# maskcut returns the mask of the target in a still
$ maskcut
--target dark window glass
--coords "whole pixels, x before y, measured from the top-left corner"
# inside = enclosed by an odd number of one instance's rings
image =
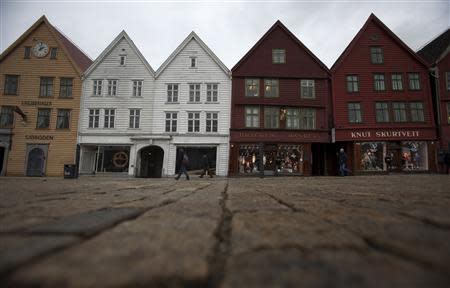
[[[371,56],[371,60],[372,64],[382,64],[383,62],[383,51],[381,47],[371,47],[370,50]]]
[[[58,48],[55,47],[51,48],[50,55],[50,59],[56,59],[57,57],[57,49]]]
[[[45,108],[40,108],[42,109],[38,109],[37,121],[36,128],[42,129],[49,128],[50,124],[50,121],[51,109]]]
[[[5,75],[5,83],[4,94],[7,95],[17,95],[18,90],[18,86],[19,76],[17,75]]]
[[[14,107],[12,106],[3,106],[1,107],[0,118],[0,128],[10,128],[13,126],[14,118]]]
[[[60,81],[60,92],[59,97],[64,98],[71,98],[72,96],[73,79],[71,78],[61,78]]]
[[[375,104],[376,108],[376,121],[379,122],[389,122],[389,114],[388,103],[386,102],[378,102]]]
[[[69,128],[70,118],[70,110],[66,109],[58,109],[56,128],[57,129],[67,129]]]
[[[25,46],[24,53],[24,57],[25,59],[29,59],[31,55],[31,47],[29,46]]]
[[[362,121],[362,119],[360,103],[348,103],[348,110],[349,122],[352,123],[361,123]]]
[[[49,77],[41,77],[40,84],[40,97],[52,97],[53,95],[53,78]]]
[[[359,79],[357,75],[348,75],[346,76],[347,86],[347,92],[359,92]]]

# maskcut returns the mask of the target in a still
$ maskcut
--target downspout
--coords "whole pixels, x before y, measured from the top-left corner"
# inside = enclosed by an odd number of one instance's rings
[[[437,127],[438,138],[439,142],[440,142],[442,134],[441,119],[441,113],[440,109],[441,109],[440,105],[439,76],[439,70],[437,66],[430,68],[430,75],[435,79],[434,82],[435,97],[434,102],[435,107],[436,115],[435,123]]]

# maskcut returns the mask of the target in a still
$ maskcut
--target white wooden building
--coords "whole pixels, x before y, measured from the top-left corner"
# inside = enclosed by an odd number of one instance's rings
[[[141,172],[140,162],[137,156],[141,148],[152,145],[153,125],[154,77],[154,71],[139,51],[125,31],[122,31],[92,64],[84,74],[78,138],[78,142],[80,146],[80,161],[79,170],[80,174],[93,173],[120,173],[139,176],[143,173],[149,174],[147,170]],[[163,138],[168,136],[162,135]]]
[[[231,88],[231,75],[229,70],[193,31],[175,50],[156,72],[155,85],[155,97],[153,107],[153,133],[157,135],[166,135],[170,137],[166,139],[161,138],[155,141],[164,151],[164,157],[163,170],[165,175],[174,175],[177,170],[177,155],[181,148],[187,153],[190,159],[190,170],[200,170],[200,160],[203,154],[207,154],[213,169],[217,175],[226,176],[228,169],[229,138]]]

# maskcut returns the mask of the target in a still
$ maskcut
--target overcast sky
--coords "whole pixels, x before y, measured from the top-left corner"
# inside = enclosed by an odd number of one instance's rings
[[[46,1],[26,0],[0,0],[0,48],[2,52],[10,45],[41,16],[45,14],[49,21],[72,40],[94,60],[122,30],[126,31],[155,71],[193,29],[230,70],[278,19],[292,32],[319,58],[330,68],[372,12],[378,17],[412,49],[416,50],[450,26],[450,0],[394,1],[381,0],[375,1],[360,0],[336,1],[303,1],[299,0],[263,1],[239,1],[235,0],[209,1],[143,1],[130,1],[50,0]]]

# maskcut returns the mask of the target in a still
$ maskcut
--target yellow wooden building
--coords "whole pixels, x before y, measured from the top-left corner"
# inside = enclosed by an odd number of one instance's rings
[[[46,17],[42,17],[0,55],[0,170],[2,175],[19,176],[62,176],[64,164],[75,164],[76,148],[80,100],[82,84],[81,75],[90,65],[92,61],[73,43],[55,27],[50,24]]]

